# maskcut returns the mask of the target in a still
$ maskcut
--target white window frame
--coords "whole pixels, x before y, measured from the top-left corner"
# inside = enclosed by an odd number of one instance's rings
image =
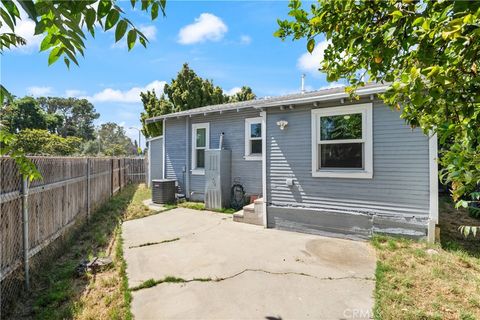
[[[373,179],[373,103],[366,103],[360,104],[336,107],[315,109],[311,110],[312,150],[312,177],[341,178],[354,178]],[[345,169],[341,168],[337,169],[333,168],[318,169],[321,162],[318,150],[319,144],[336,143],[349,143],[352,142],[361,142],[364,144],[363,155],[363,169]],[[326,140],[322,141],[320,138],[320,117],[348,114],[362,113],[362,139],[356,139],[332,140]]]
[[[244,158],[245,160],[254,161],[262,161],[262,154],[264,153],[263,146],[264,133],[263,118],[261,117],[257,117],[253,118],[246,118],[245,121],[245,153]],[[261,140],[262,142],[262,153],[258,154],[252,154],[251,151],[251,143],[249,143],[253,140]],[[251,138],[251,124],[255,124],[257,123],[261,125],[261,133],[262,133],[260,138]]]
[[[204,175],[205,173],[205,168],[197,168],[196,165],[197,156],[196,153],[197,148],[196,143],[196,134],[198,129],[205,129],[206,133],[206,138],[205,136],[206,141],[204,149],[207,150],[209,149],[210,136],[209,131],[209,123],[194,123],[196,124],[192,124],[192,129],[191,152],[191,171],[193,175]]]

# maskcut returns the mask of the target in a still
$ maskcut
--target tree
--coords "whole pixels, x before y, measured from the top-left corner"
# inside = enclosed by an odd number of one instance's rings
[[[168,97],[173,106],[172,112],[176,112],[209,105],[222,103],[228,101],[228,99],[221,88],[214,85],[212,81],[203,79],[200,77],[185,63],[175,79],[172,79],[171,83],[165,85],[164,92]]]
[[[251,88],[247,86],[242,86],[240,91],[230,96],[230,102],[236,102],[252,100],[256,99],[256,96]]]
[[[478,189],[480,181],[480,87],[480,1],[389,1],[320,0],[317,5],[312,5],[308,12],[302,9],[300,1],[294,0],[289,3],[291,20],[278,20],[279,28],[275,35],[283,39],[290,37],[296,40],[307,38],[307,50],[312,52],[319,36],[324,35],[328,44],[321,67],[330,82],[345,78],[352,84],[346,90],[354,95],[355,88],[364,85],[364,76],[368,76],[370,81],[390,83],[387,92],[381,96],[390,107],[398,109],[402,106],[402,117],[413,127],[421,127],[425,133],[437,132],[442,149],[440,154],[441,178],[451,184],[452,195],[458,206],[467,206],[470,194],[477,201],[480,196]]]
[[[54,134],[62,121],[61,116],[49,115],[44,111],[42,109],[34,98],[30,97],[23,97],[25,98],[15,100],[11,103],[6,105],[0,112],[3,126],[11,133],[15,133],[25,129],[47,129]]]
[[[117,0],[96,0],[74,1],[55,0],[45,1],[23,0],[17,2],[26,13],[28,17],[35,25],[35,34],[42,35],[43,39],[40,46],[41,51],[50,50],[48,61],[49,65],[54,64],[61,56],[66,66],[70,67],[71,60],[78,65],[77,57],[78,53],[84,56],[85,42],[86,36],[84,30],[87,30],[94,38],[96,30],[107,31],[115,28],[115,42],[121,40],[126,35],[128,50],[132,49],[138,40],[145,48],[148,40],[127,17],[124,12],[117,4]],[[2,5],[0,19],[0,25],[7,25],[11,32],[0,33],[0,54],[13,47],[21,46],[26,44],[26,40],[15,33],[16,22],[22,19],[19,8],[15,2],[8,0],[2,0]],[[30,179],[39,178],[40,174],[32,163],[13,145],[15,138],[12,134],[0,128],[0,155],[10,155],[16,162],[22,174],[27,175]],[[140,2],[140,10],[146,12],[150,11],[151,19],[157,19],[160,10],[165,16],[166,0],[130,0],[131,7],[135,9]],[[6,99],[11,100],[12,96],[4,86],[0,83],[0,102],[2,106]]]
[[[58,134],[64,137],[71,136],[76,136],[86,140],[91,140],[95,138],[94,134],[95,130],[93,122],[94,120],[99,118],[100,115],[96,111],[92,103],[85,99],[53,97],[41,97],[37,99],[43,110],[53,117],[59,117],[63,119],[57,130]]]
[[[26,154],[35,155],[60,155],[62,156],[77,154],[82,141],[79,137],[70,137],[64,138],[56,134],[52,134],[48,130],[36,129],[25,129],[15,135],[15,146]]]
[[[102,154],[109,156],[134,155],[137,151],[135,147],[130,138],[126,136],[124,128],[115,123],[109,122],[101,125],[97,132],[98,142],[99,146],[97,150]]]
[[[71,61],[78,65],[77,57],[78,53],[84,55],[86,35],[84,31],[88,31],[95,38],[95,31],[100,29],[105,32],[111,29],[115,29],[115,41],[119,42],[127,33],[127,41],[128,49],[131,50],[137,41],[145,47],[148,41],[146,37],[126,16],[122,8],[118,5],[116,0],[95,0],[73,1],[55,0],[45,1],[23,0],[17,2],[25,12],[30,20],[35,23],[35,34],[44,36],[40,46],[41,51],[50,50],[48,61],[49,65],[56,62],[61,56],[68,68]],[[15,46],[26,45],[26,40],[15,33],[16,21],[22,19],[19,8],[14,1],[2,1],[3,7],[0,21],[2,25],[7,25],[12,32],[0,34],[0,52]],[[160,10],[165,15],[166,0],[141,0],[140,11],[150,12],[152,20],[157,19]],[[140,1],[136,0],[130,0],[133,9]]]
[[[145,111],[141,115],[141,119],[143,126],[142,131],[146,137],[157,136],[162,134],[162,123],[158,122],[146,124],[146,119],[153,117],[210,105],[255,99],[255,95],[250,87],[243,86],[240,92],[230,97],[224,93],[221,87],[215,86],[212,80],[204,79],[200,77],[185,63],[175,79],[171,80],[170,84],[166,84],[164,88],[164,93],[158,99],[154,91],[141,92],[141,96]]]
[[[158,136],[162,134],[162,122],[146,123],[146,119],[157,116],[170,113],[172,112],[173,106],[169,100],[165,96],[163,93],[158,99],[155,90],[140,93],[142,102],[144,106],[145,112],[141,112],[142,132],[145,137],[151,137]]]

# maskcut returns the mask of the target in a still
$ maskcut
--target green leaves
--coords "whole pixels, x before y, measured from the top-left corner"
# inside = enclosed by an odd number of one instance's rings
[[[112,2],[107,0],[101,0],[99,3],[97,11],[97,16],[99,20],[108,15],[112,6]]]
[[[42,178],[41,174],[36,168],[32,161],[27,158],[22,150],[19,149],[16,144],[17,138],[12,134],[2,128],[0,130],[0,156],[9,156],[13,158],[19,170],[20,174],[28,178],[30,181]]]
[[[118,22],[115,33],[115,42],[117,42],[125,35],[128,25],[126,21],[124,20],[122,20]]]
[[[85,21],[88,29],[90,29],[94,27],[94,24],[96,20],[96,13],[94,9],[92,8],[87,8],[85,14]]]
[[[133,29],[129,31],[127,37],[127,42],[129,52],[133,47],[134,47],[137,36],[137,33],[135,29]]]
[[[62,52],[63,51],[61,47],[55,47],[50,53],[48,59],[48,64],[50,65],[56,62],[59,58]]]
[[[106,22],[105,25],[105,30],[109,30],[110,29],[117,24],[118,21],[120,16],[119,11],[115,10],[111,10],[107,16]]]
[[[159,5],[160,7],[159,3],[155,3],[152,5],[151,14],[151,19],[154,20],[158,17],[159,9]]]
[[[394,22],[398,21],[399,19],[403,17],[403,13],[401,11],[397,10],[396,10],[392,12],[391,15],[393,19],[391,20]]]
[[[5,23],[6,23],[11,30],[14,31],[15,27],[14,29],[15,24],[13,19],[14,19],[13,15],[11,18],[10,15],[4,9],[0,7],[0,16],[4,22]]]
[[[94,0],[74,1],[54,0],[44,1],[22,0],[15,2],[8,0],[1,0],[3,5],[0,9],[0,23],[6,25],[13,32],[0,34],[0,53],[14,46],[24,45],[26,41],[15,33],[15,22],[22,17],[16,4],[17,2],[27,14],[29,18],[35,22],[35,35],[43,35],[39,51],[51,50],[48,59],[48,65],[54,64],[61,57],[68,68],[72,61],[78,65],[77,54],[84,55],[86,36],[84,32],[86,28],[93,38],[99,26],[105,31],[115,28],[115,43],[123,38],[128,31],[126,42],[130,51],[138,41],[142,46],[147,47],[148,40],[125,15],[121,7],[117,5],[115,0]],[[148,0],[138,1],[134,0],[130,2],[134,8],[139,3],[141,3],[140,11],[149,12],[152,20],[156,19],[159,15],[160,11],[165,15],[166,0]]]
[[[309,53],[312,53],[315,48],[315,39],[311,38],[313,39],[309,39],[307,43],[307,49]]]
[[[290,36],[293,40],[308,39],[306,47],[310,53],[314,50],[317,37],[323,37],[334,44],[324,55],[321,67],[329,81],[347,79],[353,87],[350,93],[354,98],[356,88],[362,85],[359,74],[366,71],[371,82],[392,82],[391,88],[383,95],[384,102],[393,108],[402,110],[402,117],[413,127],[420,127],[424,132],[435,131],[441,144],[439,162],[442,181],[450,186],[453,199],[460,204],[480,187],[480,78],[478,72],[480,45],[480,3],[473,1],[353,1],[337,0],[320,0],[307,11],[302,8],[301,1],[290,1],[289,20],[278,20],[278,29],[274,35],[284,40]]]

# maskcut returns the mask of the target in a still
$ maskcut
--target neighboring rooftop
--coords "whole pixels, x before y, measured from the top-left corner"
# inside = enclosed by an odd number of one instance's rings
[[[345,98],[349,96],[345,91],[345,87],[341,86],[318,90],[302,93],[298,93],[280,96],[260,98],[258,99],[240,102],[228,103],[206,106],[173,113],[147,119],[147,123],[154,122],[167,118],[178,117],[209,113],[248,108],[257,108],[257,109],[283,105],[288,106],[303,103],[308,103],[318,101],[323,101],[340,98]],[[356,92],[359,96],[381,93],[385,91],[388,86],[384,84],[372,83],[360,88]]]

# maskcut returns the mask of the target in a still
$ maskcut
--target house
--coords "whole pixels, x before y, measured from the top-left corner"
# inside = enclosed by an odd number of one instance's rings
[[[220,140],[223,140],[223,148],[231,151],[230,186],[240,182],[246,193],[262,199],[255,201],[253,220],[267,227],[351,238],[368,238],[375,232],[419,238],[428,237],[431,241],[438,220],[437,135],[426,136],[420,129],[412,129],[400,117],[400,113],[386,106],[377,95],[387,90],[385,85],[371,84],[358,90],[359,100],[351,101],[342,87],[256,100],[203,107],[148,119],[149,122],[163,121],[162,151],[151,150],[151,155],[162,154],[162,166],[160,175],[164,178],[175,179],[180,189],[192,200],[203,201],[205,197],[205,150],[218,148]],[[249,219],[239,213],[234,220]],[[246,213],[253,214],[252,206]]]

